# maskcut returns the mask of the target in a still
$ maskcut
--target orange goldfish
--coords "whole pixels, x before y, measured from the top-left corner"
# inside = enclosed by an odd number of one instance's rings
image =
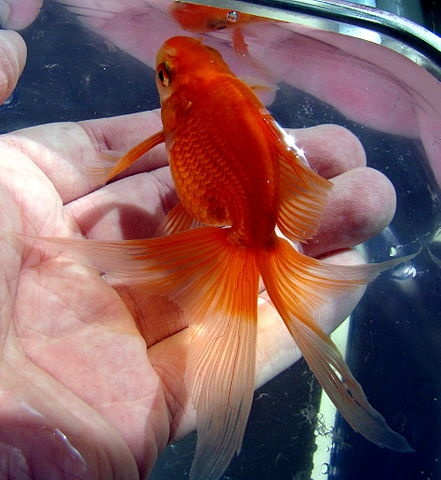
[[[189,37],[173,37],[165,42],[157,56],[156,81],[160,97],[163,129],[131,150],[121,158],[108,174],[108,179],[129,167],[141,155],[160,143],[165,143],[179,201],[161,225],[162,237],[116,243],[83,241],[78,248],[94,262],[124,273],[135,282],[145,284],[148,291],[167,295],[181,306],[189,322],[191,336],[186,381],[196,413],[198,437],[195,457],[190,474],[192,480],[214,480],[220,477],[241,445],[250,410],[254,388],[259,280],[263,281],[270,298],[318,380],[345,418],[354,429],[376,444],[402,452],[411,450],[406,440],[388,427],[384,419],[369,403],[334,344],[316,324],[329,295],[338,295],[366,283],[399,261],[353,266],[335,266],[303,255],[287,240],[276,234],[276,227],[292,242],[307,242],[318,229],[332,184],[308,167],[300,152],[287,144],[285,134],[248,86],[233,74],[218,52]]]
[[[203,33],[225,29],[231,29],[233,36],[233,45],[237,54],[241,56],[248,56],[248,49],[241,27],[242,25],[258,21],[264,20],[263,18],[229,9],[224,9],[211,6],[200,5],[177,1],[172,4],[171,9],[171,15],[180,25],[185,30],[197,33]]]

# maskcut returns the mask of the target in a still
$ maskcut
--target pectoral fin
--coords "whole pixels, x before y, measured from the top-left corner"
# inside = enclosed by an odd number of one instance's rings
[[[90,175],[96,184],[105,184],[117,175],[127,169],[143,155],[156,146],[164,142],[165,140],[164,133],[162,130],[139,143],[127,152],[114,163],[103,166],[92,167],[90,170]],[[106,160],[109,160],[109,156],[107,156]]]

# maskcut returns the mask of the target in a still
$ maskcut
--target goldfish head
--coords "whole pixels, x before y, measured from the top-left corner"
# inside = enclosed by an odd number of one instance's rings
[[[199,40],[189,37],[181,36],[177,36],[169,39],[164,43],[157,54],[156,63],[156,83],[161,100],[161,103],[165,100],[179,87],[185,85],[194,84],[200,79],[205,78],[211,74],[216,73],[231,73],[229,68],[220,55],[216,50],[203,44]]]

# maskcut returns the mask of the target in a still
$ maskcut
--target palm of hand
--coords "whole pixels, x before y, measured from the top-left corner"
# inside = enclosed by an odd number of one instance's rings
[[[114,472],[115,477],[131,474],[136,479],[139,471],[154,463],[158,450],[164,448],[169,437],[169,411],[161,382],[146,354],[146,344],[137,329],[133,318],[118,294],[92,269],[70,261],[46,256],[43,251],[6,240],[1,251],[5,280],[2,284],[2,334],[3,356],[0,371],[0,384],[7,397],[8,416],[1,419],[10,425],[2,434],[4,444],[14,445],[13,438],[19,437],[17,445],[26,444],[29,452],[38,450],[39,458],[37,465],[44,465],[42,472],[47,476],[47,469],[67,469],[66,460],[77,468],[96,469],[105,478],[110,478],[105,472]],[[74,193],[63,176],[71,165],[70,160],[81,153],[79,148],[71,151],[63,164],[62,157],[70,140],[83,148],[82,155],[94,154],[92,144],[79,126],[70,125],[64,133],[56,128],[44,127],[5,139],[2,144],[1,195],[3,208],[0,228],[4,231],[32,234],[72,236],[95,216],[93,193],[69,202]],[[149,175],[150,187],[155,188],[161,179],[161,173]],[[102,201],[111,201],[114,188],[100,191]],[[155,333],[157,339],[168,335],[157,322]],[[101,228],[97,223],[96,234],[106,234],[106,220]],[[27,459],[31,469],[37,468],[31,454]],[[53,456],[54,450],[63,452],[56,462]],[[78,224],[71,218],[77,214],[80,218]],[[55,169],[56,156],[60,162]],[[155,419],[148,418],[153,411]]]

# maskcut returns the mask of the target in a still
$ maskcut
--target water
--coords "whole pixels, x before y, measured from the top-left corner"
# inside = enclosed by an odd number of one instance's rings
[[[385,417],[391,426],[403,433],[416,451],[410,454],[400,454],[378,448],[356,434],[338,417],[336,425],[321,425],[316,414],[320,407],[320,389],[302,360],[256,391],[250,419],[241,455],[233,461],[222,479],[239,480],[253,478],[310,480],[313,467],[317,430],[323,434],[336,433],[329,460],[320,465],[321,473],[312,480],[399,480],[440,480],[441,384],[440,375],[441,359],[440,188],[433,167],[440,169],[439,130],[441,123],[441,104],[430,100],[429,93],[441,96],[441,88],[433,83],[431,92],[423,85],[427,79],[422,69],[413,70],[412,86],[403,81],[402,72],[408,65],[393,55],[376,63],[375,56],[368,61],[358,48],[340,44],[340,36],[314,32],[312,41],[303,27],[292,45],[291,54],[297,61],[289,67],[298,71],[298,85],[289,84],[287,65],[280,63],[280,73],[272,68],[270,78],[280,85],[270,110],[284,127],[299,128],[333,122],[346,127],[360,139],[366,151],[369,165],[382,171],[393,183],[397,192],[397,212],[390,226],[364,246],[370,261],[376,261],[421,250],[420,255],[410,264],[382,276],[370,285],[364,298],[352,315],[347,350],[347,360],[371,402]],[[135,58],[83,26],[80,21],[88,11],[72,13],[56,2],[46,2],[38,18],[22,33],[28,45],[28,62],[18,88],[0,110],[0,131],[5,132],[46,122],[75,121],[147,110],[159,107],[152,70],[138,59],[144,54],[138,52]],[[187,478],[195,447],[195,435],[169,446],[160,458],[151,478],[155,480]],[[333,106],[332,98],[344,94],[357,96],[365,89],[368,100],[359,118]],[[383,116],[375,116],[376,97],[373,88],[380,79],[384,80],[384,95],[390,107]],[[228,58],[240,72],[247,60],[240,62],[231,49],[231,36],[227,32],[216,33]],[[151,18],[132,12],[121,21],[122,28],[145,23],[151,28]],[[355,64],[351,76],[339,85],[338,68],[349,60]],[[314,72],[314,64],[331,64],[329,78],[320,80]],[[291,40],[288,34],[271,47],[275,56]],[[314,83],[329,83],[329,89],[318,98],[314,93]],[[402,125],[385,127],[384,115],[403,120]],[[175,31],[167,27],[157,33],[165,38]],[[411,111],[405,109],[403,95],[409,95]],[[301,56],[309,47],[317,57]],[[436,71],[436,63],[427,60],[431,71]],[[271,32],[264,24],[262,38]],[[414,56],[422,64],[418,49]],[[369,105],[373,105],[371,114],[366,113]],[[332,29],[338,32],[338,24],[332,24]],[[165,14],[161,9],[157,21]]]

